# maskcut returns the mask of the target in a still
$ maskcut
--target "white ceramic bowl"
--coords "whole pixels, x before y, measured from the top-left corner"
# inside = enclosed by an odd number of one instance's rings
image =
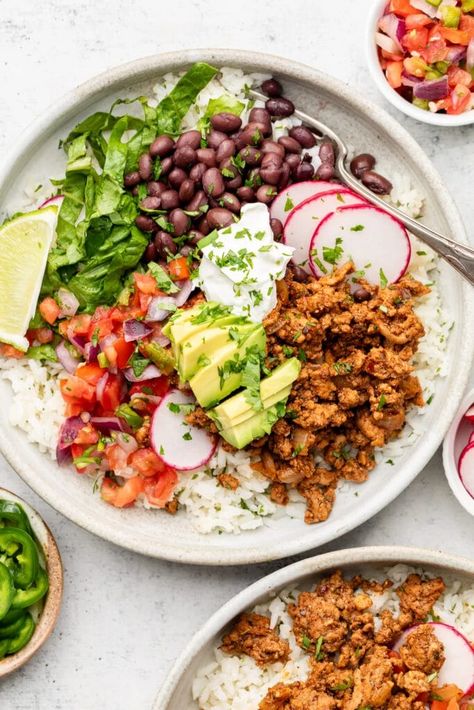
[[[474,561],[424,549],[401,547],[365,547],[337,551],[306,559],[281,569],[261,579],[234,597],[218,610],[193,637],[171,670],[155,701],[153,710],[197,710],[198,706],[192,699],[192,681],[198,669],[213,661],[213,649],[219,641],[228,624],[242,612],[273,596],[285,587],[311,581],[326,573],[339,569],[350,574],[370,574],[371,570],[378,569],[400,563],[420,567],[441,575],[451,573],[464,580],[474,582]]]
[[[244,564],[276,559],[309,550],[336,538],[372,517],[406,488],[427,463],[440,444],[465,388],[473,350],[473,332],[470,325],[474,320],[470,293],[460,278],[445,262],[440,265],[439,283],[444,302],[456,323],[449,337],[449,359],[452,364],[447,378],[438,382],[436,396],[424,416],[427,432],[398,459],[396,470],[388,464],[380,464],[363,486],[348,485],[338,497],[332,515],[323,524],[308,526],[302,521],[284,517],[254,531],[244,531],[239,535],[199,535],[185,516],[135,509],[118,510],[102,502],[99,495],[93,495],[93,482],[68,468],[62,468],[28,442],[24,434],[8,422],[8,406],[0,407],[0,448],[13,467],[36,492],[64,515],[93,533],[124,547],[148,555],[186,563],[221,565]],[[343,84],[304,65],[274,56],[234,50],[192,50],[151,57],[113,69],[81,86],[52,107],[18,142],[12,155],[0,164],[0,205],[4,211],[13,212],[19,207],[25,187],[42,183],[48,176],[60,175],[64,168],[64,156],[58,149],[58,139],[66,135],[76,122],[95,110],[107,110],[115,97],[147,94],[160,75],[184,68],[199,59],[218,66],[233,65],[248,72],[257,70],[276,75],[282,80],[287,94],[302,109],[319,117],[359,151],[376,154],[382,174],[405,173],[426,195],[426,223],[459,241],[466,239],[462,222],[445,186],[427,158],[413,139],[394,119]],[[9,385],[3,380],[0,384],[0,400],[7,405],[12,396]]]
[[[444,440],[443,449],[443,462],[445,474],[451,489],[453,493],[467,512],[474,516],[474,499],[467,491],[463,485],[458,472],[458,463],[460,455],[469,437],[469,431],[472,431],[473,427],[463,423],[463,417],[468,408],[474,404],[474,388],[467,392],[460,405]]]
[[[387,4],[387,0],[372,0],[372,5],[368,16],[366,36],[366,54],[369,70],[372,78],[380,91],[391,104],[410,117],[416,120],[433,125],[451,127],[474,124],[474,109],[459,115],[438,114],[418,108],[398,94],[389,84],[380,65],[375,38],[378,22]]]

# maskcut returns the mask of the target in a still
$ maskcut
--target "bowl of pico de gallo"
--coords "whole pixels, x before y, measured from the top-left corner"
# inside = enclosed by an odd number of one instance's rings
[[[410,117],[429,124],[441,126],[460,126],[474,123],[474,0],[384,0],[373,4],[368,24],[367,41],[367,57],[371,76],[382,93],[389,102]]]

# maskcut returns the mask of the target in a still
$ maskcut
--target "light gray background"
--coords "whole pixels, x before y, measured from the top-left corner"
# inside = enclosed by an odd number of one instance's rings
[[[114,65],[153,53],[195,47],[228,47],[259,50],[282,55],[312,65],[343,80],[369,98],[391,111],[419,141],[444,178],[467,224],[474,230],[473,178],[474,174],[473,128],[443,129],[418,124],[389,108],[370,81],[364,59],[365,20],[372,0],[242,0],[232,4],[223,0],[141,0],[0,0],[0,157],[12,145],[22,129],[59,96],[80,83]],[[61,617],[54,634],[42,651],[22,670],[0,683],[0,710],[136,710],[149,707],[166,672],[195,630],[226,600],[253,581],[287,562],[226,569],[187,567],[147,559],[122,550],[88,534],[66,520],[33,494],[0,458],[0,484],[28,499],[49,522],[62,552],[65,570],[65,595]],[[419,477],[397,501],[365,525],[325,549],[362,545],[399,543],[433,547],[471,557],[474,523],[454,500],[445,481],[439,452]]]

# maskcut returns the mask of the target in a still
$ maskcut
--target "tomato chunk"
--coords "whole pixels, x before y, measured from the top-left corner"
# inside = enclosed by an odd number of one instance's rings
[[[75,375],[85,381],[91,385],[95,387],[100,379],[104,374],[104,370],[100,366],[96,364],[91,363],[89,364],[83,364],[78,366],[76,370]]]
[[[130,457],[129,464],[140,474],[145,477],[153,476],[159,473],[160,474],[166,472],[167,468],[166,466],[151,448],[141,448],[132,453]]]
[[[139,494],[143,492],[144,488],[144,480],[138,476],[127,479],[123,486],[120,486],[109,478],[104,478],[101,488],[101,496],[104,501],[116,507],[121,508],[129,506],[133,504]]]
[[[173,280],[185,280],[189,278],[190,274],[188,262],[186,257],[182,256],[174,259],[169,262],[168,265],[169,274]]]
[[[121,401],[122,397],[122,380],[120,376],[109,373],[107,373],[107,379],[104,386],[98,395],[98,399],[104,413],[114,413]]]
[[[168,469],[166,472],[155,477],[147,479],[145,483],[145,494],[150,504],[160,508],[163,508],[170,498],[178,482],[178,477],[176,473],[173,469]]]
[[[60,312],[60,307],[52,297],[45,297],[39,305],[39,311],[42,317],[45,321],[51,325],[54,324],[58,317]]]
[[[397,88],[401,87],[402,83],[402,78],[403,62],[399,61],[387,62],[386,75],[388,82],[392,88]]]

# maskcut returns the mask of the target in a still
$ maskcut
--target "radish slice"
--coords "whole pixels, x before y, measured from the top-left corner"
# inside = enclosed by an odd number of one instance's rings
[[[473,435],[471,435],[469,442],[465,448],[462,451],[459,459],[458,468],[459,475],[462,483],[467,492],[474,498],[474,444],[471,440]]]
[[[305,268],[310,273],[309,260],[309,249],[316,226],[327,216],[343,206],[359,204],[365,204],[360,197],[346,189],[332,189],[305,200],[292,210],[285,224],[283,238],[284,243],[296,249],[292,257],[293,262]]]
[[[300,204],[305,200],[335,188],[335,183],[324,181],[303,181],[305,182],[295,183],[290,185],[277,195],[272,204],[270,210],[270,216],[281,221],[284,227],[287,219],[292,209]]]
[[[58,208],[60,208],[64,199],[64,195],[58,195],[51,197],[44,201],[40,206],[40,208],[49,207],[47,206],[57,205]]]
[[[472,432],[469,438],[469,443],[474,443],[474,432]]]
[[[214,453],[217,443],[215,438],[211,436],[203,429],[187,424],[185,417],[190,408],[182,405],[195,405],[195,398],[177,389],[169,392],[164,396],[156,409],[151,422],[150,437],[152,446],[155,452],[164,463],[178,470],[186,471],[195,469],[206,464]]]
[[[326,217],[316,228],[311,242],[310,255],[310,268],[318,278],[332,270],[334,262],[338,264],[351,259],[358,271],[364,272],[364,278],[374,284],[396,282],[407,270],[411,255],[410,241],[406,230],[402,224],[381,209],[370,205],[362,204],[341,208]]]
[[[454,684],[466,695],[471,693],[474,687],[474,651],[465,637],[452,626],[438,622],[429,622],[439,641],[443,644],[446,659],[438,674],[438,686]],[[394,646],[394,650],[398,652],[416,626],[406,630]]]
[[[467,411],[464,416],[468,421],[474,424],[474,405],[467,410]]]

